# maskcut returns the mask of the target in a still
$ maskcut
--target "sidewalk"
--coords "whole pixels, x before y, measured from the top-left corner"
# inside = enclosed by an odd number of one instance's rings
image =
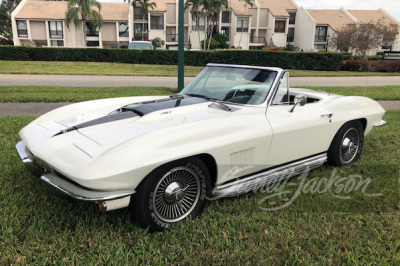
[[[64,102],[58,103],[0,103],[0,116],[14,116],[35,115],[40,115],[62,106],[72,103]],[[382,106],[386,110],[400,110],[400,101],[378,101]]]

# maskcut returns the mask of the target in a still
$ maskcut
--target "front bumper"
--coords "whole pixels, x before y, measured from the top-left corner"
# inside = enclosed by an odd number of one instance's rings
[[[374,127],[379,127],[387,124],[388,123],[384,120],[380,120],[380,121],[374,124]]]
[[[23,163],[32,174],[67,195],[75,199],[86,201],[93,201],[97,202],[104,201],[119,199],[130,196],[135,193],[135,190],[102,191],[97,191],[86,188],[79,185],[71,182],[67,179],[58,174],[49,167],[43,165],[43,163],[39,163],[40,160],[36,160],[34,156],[25,145],[23,141],[20,141],[16,146],[19,155]]]

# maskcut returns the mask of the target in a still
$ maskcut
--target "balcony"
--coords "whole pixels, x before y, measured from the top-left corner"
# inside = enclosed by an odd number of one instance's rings
[[[325,35],[317,35],[316,37],[315,35],[315,40],[313,41],[318,42],[326,42],[327,40],[327,36]]]
[[[178,42],[178,34],[166,34],[166,42]]]
[[[251,37],[250,39],[250,43],[266,43],[265,41],[265,37]]]

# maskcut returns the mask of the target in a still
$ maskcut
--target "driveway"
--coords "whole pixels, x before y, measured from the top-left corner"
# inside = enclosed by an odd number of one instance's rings
[[[155,77],[121,76],[98,76],[76,75],[31,75],[9,74],[0,74],[0,86],[61,86],[84,87],[116,87],[137,86],[160,87],[166,87],[177,88],[177,77]],[[291,87],[306,86],[365,86],[375,86],[400,85],[400,76],[376,76],[372,77],[294,77],[290,79]],[[188,84],[194,77],[187,77],[184,84]]]

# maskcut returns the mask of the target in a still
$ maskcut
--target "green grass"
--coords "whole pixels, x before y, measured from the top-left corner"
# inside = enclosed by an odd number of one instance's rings
[[[117,63],[78,62],[60,62],[26,61],[8,61],[0,60],[0,74],[47,74],[70,75],[94,75],[119,76],[123,75],[130,76],[177,76],[177,66],[165,65],[140,65]],[[339,71],[320,71],[298,70],[290,70],[290,75],[293,77],[331,77],[354,76],[399,76],[400,73],[389,73],[373,72],[369,73],[361,72]],[[204,67],[189,66],[185,66],[185,77],[195,77]]]
[[[294,203],[285,209],[273,212],[260,210],[257,203],[267,195],[262,193],[250,193],[242,196],[210,202],[199,219],[182,224],[167,232],[151,233],[141,228],[131,219],[128,208],[101,214],[93,204],[55,196],[52,190],[26,172],[14,148],[18,138],[18,131],[35,117],[0,117],[0,264],[13,264],[19,262],[30,264],[151,264],[194,264],[198,265],[219,264],[337,264],[400,264],[400,197],[399,193],[400,123],[400,111],[388,111],[384,118],[389,124],[375,130],[366,138],[362,157],[355,165],[337,169],[336,175],[342,177],[358,175],[372,180],[367,193],[383,193],[382,197],[368,197],[359,192],[349,193],[350,199],[346,200],[336,198],[330,193],[315,194],[311,193],[301,193]],[[310,173],[307,180],[329,178],[335,168],[324,166]]]
[[[0,102],[77,102],[96,99],[131,96],[156,95],[170,95],[176,93],[176,90],[168,88],[160,87],[153,88],[149,87],[73,87],[50,87],[32,86],[24,87],[26,86],[0,87]]]
[[[176,93],[175,89],[159,87],[106,87],[102,88],[96,87],[52,87],[30,86],[18,86],[4,87],[0,86],[0,102],[76,102],[95,99],[130,96],[153,95],[170,95]],[[310,89],[319,90],[342,95],[348,95],[365,96],[377,100],[400,100],[400,86],[384,86],[380,87],[309,87]]]

